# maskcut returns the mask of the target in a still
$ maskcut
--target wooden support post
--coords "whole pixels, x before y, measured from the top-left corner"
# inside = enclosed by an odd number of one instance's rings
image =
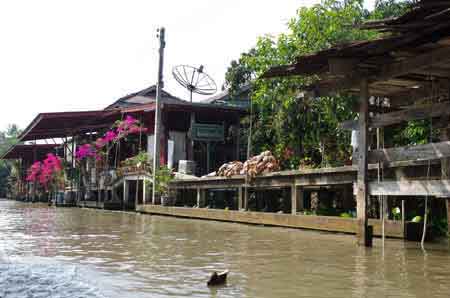
[[[142,204],[145,205],[146,203],[146,180],[144,177],[143,182],[143,193]]]
[[[139,201],[139,174],[136,179],[136,188],[134,202],[135,203],[134,205],[135,210],[137,210],[137,208]]]
[[[441,161],[441,178],[444,180],[449,180],[450,178],[450,158],[443,158]],[[448,234],[449,236],[450,228],[450,198],[446,198],[447,219]],[[448,129],[442,129],[441,132],[441,141],[446,141],[450,140],[450,130]],[[442,118],[442,122],[448,122],[449,120],[447,116],[445,120],[443,116]]]
[[[238,210],[241,210],[243,207],[243,187],[239,187],[238,190],[238,201],[237,206],[238,204]]]
[[[303,187],[297,187],[296,191],[297,195],[297,211],[303,211],[305,209],[304,206],[304,191]]]
[[[211,142],[209,141],[207,141],[206,144],[207,163],[206,169],[207,167],[207,173],[209,174],[211,171]]]
[[[246,212],[248,209],[248,205],[249,193],[249,189],[246,185],[244,192],[243,202],[242,209],[244,209]]]
[[[406,217],[405,210],[405,200],[402,200],[401,203],[401,217],[402,225],[401,223],[402,229],[403,237],[404,239],[406,234],[405,231],[405,221]]]
[[[122,199],[123,209],[125,209],[125,207],[128,202],[128,184],[126,180],[124,180],[123,183],[123,195]]]
[[[103,191],[99,188],[97,190],[97,207],[99,207],[101,202],[102,198]]]
[[[358,221],[357,238],[358,245],[370,246],[371,242],[369,238],[368,223],[368,212],[367,208],[368,202],[368,138],[368,121],[369,87],[367,78],[363,77],[360,82],[360,100],[359,123],[359,131],[358,150],[359,156],[358,163],[357,186],[357,193],[356,197],[357,205],[357,217]]]
[[[236,123],[235,136],[235,143],[236,149],[235,147],[236,153],[236,160],[240,160],[240,121],[239,116]]]

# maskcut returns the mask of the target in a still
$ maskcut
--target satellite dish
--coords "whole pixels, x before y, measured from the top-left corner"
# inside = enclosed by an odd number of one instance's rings
[[[216,83],[214,81],[210,76],[203,71],[203,64],[198,68],[192,66],[186,65],[177,65],[172,69],[172,73],[176,81],[190,92],[190,100],[192,103],[192,94],[195,93],[203,95],[210,95],[216,93],[217,89]]]

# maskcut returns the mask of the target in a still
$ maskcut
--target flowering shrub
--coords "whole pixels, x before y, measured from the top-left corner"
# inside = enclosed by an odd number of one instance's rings
[[[81,160],[88,157],[96,157],[96,149],[90,144],[85,144],[79,147],[78,148],[75,154],[75,156],[77,160]]]
[[[75,155],[76,160],[78,161],[81,169],[83,168],[81,162],[89,158],[93,158],[100,162],[106,151],[109,151],[114,144],[125,138],[129,135],[147,131],[147,129],[142,126],[138,120],[128,115],[124,120],[116,122],[113,128],[105,133],[102,137],[98,138],[93,144],[88,143],[78,146]],[[52,186],[64,186],[64,179],[62,162],[60,158],[49,152],[45,160],[34,162],[28,170],[26,180],[42,186],[46,191]]]
[[[27,181],[32,182],[36,182],[37,178],[38,179],[41,169],[41,163],[42,162],[38,161],[34,163],[33,163],[31,167],[28,170],[28,174],[26,178]]]
[[[63,168],[61,159],[57,156],[51,153],[49,153],[44,161],[41,162],[39,161],[36,162],[29,168],[28,173],[26,180],[30,182],[37,183],[42,186],[46,189],[53,183],[59,184],[61,175]]]
[[[102,151],[107,151],[116,143],[125,138],[129,135],[148,131],[147,129],[141,125],[139,121],[131,116],[127,116],[124,120],[118,121],[115,124],[113,128],[105,133],[104,136],[97,139],[94,144],[84,144],[77,148],[76,155],[77,160],[82,160],[86,158],[93,157],[97,159],[97,160],[101,159]]]

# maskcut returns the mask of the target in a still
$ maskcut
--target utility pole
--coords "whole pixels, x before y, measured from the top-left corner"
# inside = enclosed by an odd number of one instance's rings
[[[159,49],[159,57],[158,76],[156,88],[156,97],[155,118],[154,135],[153,166],[153,173],[152,204],[156,204],[156,174],[159,169],[160,165],[160,145],[161,109],[161,93],[163,86],[163,65],[164,59],[165,37],[165,29],[166,28],[162,27],[157,30],[157,36],[159,39],[160,46]]]

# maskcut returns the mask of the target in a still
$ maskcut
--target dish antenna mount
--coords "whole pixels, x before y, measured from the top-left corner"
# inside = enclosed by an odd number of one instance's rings
[[[192,66],[186,65],[178,65],[172,68],[172,73],[176,81],[190,92],[190,102],[192,102],[192,97],[193,93],[204,95],[210,95],[216,93],[217,89],[217,85],[211,77],[203,71],[203,65],[197,68]]]

